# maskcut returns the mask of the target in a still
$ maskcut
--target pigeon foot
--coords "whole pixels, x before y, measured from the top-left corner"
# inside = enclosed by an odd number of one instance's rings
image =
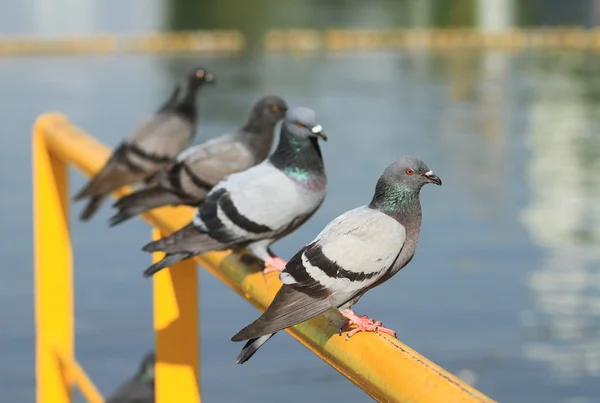
[[[285,267],[287,263],[286,261],[278,257],[270,257],[264,261],[265,269],[264,267],[263,273],[266,274],[273,272],[281,272]]]
[[[340,329],[340,336],[343,331],[349,330],[354,324],[354,328],[346,334],[346,340],[360,332],[365,332],[386,333],[396,337],[396,332],[383,326],[381,321],[377,321],[364,315],[360,316],[356,315],[350,308],[339,312],[349,321]]]

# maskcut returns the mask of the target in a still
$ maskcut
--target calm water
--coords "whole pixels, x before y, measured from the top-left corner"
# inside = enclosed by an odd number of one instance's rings
[[[360,301],[355,310],[383,320],[404,342],[500,402],[533,403],[592,403],[600,398],[600,174],[600,60],[597,55],[573,52],[483,53],[454,51],[445,53],[377,52],[358,54],[331,53],[294,56],[256,52],[236,57],[94,56],[55,58],[0,58],[0,118],[3,123],[0,138],[1,227],[4,237],[0,250],[4,263],[0,271],[0,315],[4,325],[0,331],[0,389],[6,402],[30,402],[34,399],[30,128],[37,114],[53,109],[66,113],[72,121],[113,147],[165,99],[178,72],[199,60],[218,77],[218,85],[201,93],[201,126],[196,143],[240,126],[253,102],[264,93],[282,94],[290,104],[314,108],[331,141],[322,145],[331,186],[325,204],[305,226],[273,247],[285,259],[310,240],[336,215],[369,201],[378,175],[396,156],[418,154],[444,180],[444,187],[427,186],[422,193],[424,220],[417,255],[408,268]],[[149,227],[138,219],[111,230],[105,223],[111,212],[106,205],[90,224],[74,221],[82,205],[72,207],[76,282],[77,356],[104,395],[134,371],[143,354],[152,346],[151,317],[151,283],[140,276],[150,257],[139,249],[150,237]],[[286,334],[275,337],[244,367],[233,364],[241,345],[228,339],[257,315],[257,311],[203,270],[201,281],[202,303],[202,393],[206,401],[229,402],[369,401],[364,394]],[[87,1],[75,15],[93,14],[95,23],[57,24],[46,3],[31,1],[0,17],[7,32],[36,31],[53,33],[159,29],[165,25],[186,26],[185,12],[147,8],[130,30],[127,18],[108,17],[115,3],[100,7]],[[389,2],[381,2],[377,12],[366,14],[365,21],[407,22],[389,11]],[[329,8],[317,8],[325,13],[284,13],[286,23],[303,26],[316,14],[326,18]],[[226,27],[224,12],[213,3],[209,15]],[[84,178],[73,172],[72,192],[84,184]],[[276,10],[265,20],[267,25],[280,26]],[[350,15],[338,17],[339,25],[357,25]],[[242,24],[244,12],[230,16]]]

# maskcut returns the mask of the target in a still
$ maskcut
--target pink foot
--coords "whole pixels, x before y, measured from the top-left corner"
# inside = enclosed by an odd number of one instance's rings
[[[347,309],[340,312],[348,321],[340,330],[340,336],[343,331],[350,329],[354,325],[355,327],[347,333],[346,340],[358,333],[363,331],[366,332],[380,332],[389,334],[396,338],[396,332],[383,326],[381,321],[377,321],[364,315],[359,317],[351,309]]]
[[[264,267],[263,273],[266,274],[273,272],[281,272],[285,267],[287,263],[286,261],[278,257],[270,257],[264,261],[265,269]]]

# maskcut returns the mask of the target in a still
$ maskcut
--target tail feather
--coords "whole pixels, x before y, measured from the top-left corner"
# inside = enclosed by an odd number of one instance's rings
[[[146,269],[143,273],[144,277],[150,277],[159,271],[174,264],[193,256],[193,254],[189,253],[177,253],[175,254],[168,254],[160,261],[152,265]]]
[[[229,245],[222,244],[205,233],[199,232],[194,226],[192,221],[186,226],[166,237],[149,243],[144,246],[142,250],[148,252],[154,252],[159,251],[171,254],[180,253],[199,254],[211,251],[227,249]]]
[[[236,364],[242,364],[249,360],[258,350],[264,344],[277,333],[275,333],[264,335],[257,338],[251,339],[246,343],[239,354],[236,359]]]
[[[183,203],[179,196],[161,187],[151,187],[133,193],[122,198],[112,205],[120,210],[110,218],[110,227],[114,226],[131,218],[139,214],[152,209],[168,205],[175,205]]]
[[[92,196],[86,206],[82,211],[79,216],[80,220],[84,221],[88,221],[97,211],[101,206],[106,199],[107,195],[100,195],[96,196]]]

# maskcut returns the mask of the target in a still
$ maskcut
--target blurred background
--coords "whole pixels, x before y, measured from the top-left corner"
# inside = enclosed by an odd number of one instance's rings
[[[31,195],[31,127],[37,115],[51,110],[65,113],[73,122],[112,147],[164,101],[182,72],[199,62],[217,77],[217,85],[201,89],[198,143],[242,125],[252,104],[265,93],[282,95],[290,105],[313,107],[330,140],[322,146],[330,185],[326,203],[305,226],[273,247],[286,260],[338,214],[369,201],[380,172],[399,155],[418,154],[443,179],[444,187],[426,187],[421,194],[424,216],[419,248],[413,262],[395,278],[363,298],[355,311],[383,320],[406,344],[502,403],[590,403],[600,401],[600,174],[600,60],[597,47],[446,47],[438,50],[419,46],[341,51],[325,48],[303,52],[271,51],[263,40],[274,29],[304,28],[319,31],[337,28],[467,28],[483,32],[498,32],[517,28],[564,27],[594,28],[600,21],[600,0],[417,0],[291,0],[287,1],[193,0],[27,0],[12,2],[0,2],[0,43],[14,35],[69,36],[187,30],[235,29],[242,34],[246,45],[238,52],[30,54],[0,56],[0,174],[3,241],[0,250],[4,263],[0,271],[0,389],[3,402],[34,401],[34,346]],[[106,222],[112,211],[107,204],[89,224],[75,220],[83,203],[71,205],[75,282],[77,358],[105,396],[135,371],[142,356],[153,346],[151,284],[140,275],[151,257],[140,250],[150,237],[150,227],[138,219],[109,230]],[[240,347],[228,339],[258,312],[206,272],[201,272],[202,396],[208,402],[342,401],[363,402],[370,398],[289,336],[276,337],[244,367],[233,364]],[[73,171],[71,192],[84,185],[84,177]]]

